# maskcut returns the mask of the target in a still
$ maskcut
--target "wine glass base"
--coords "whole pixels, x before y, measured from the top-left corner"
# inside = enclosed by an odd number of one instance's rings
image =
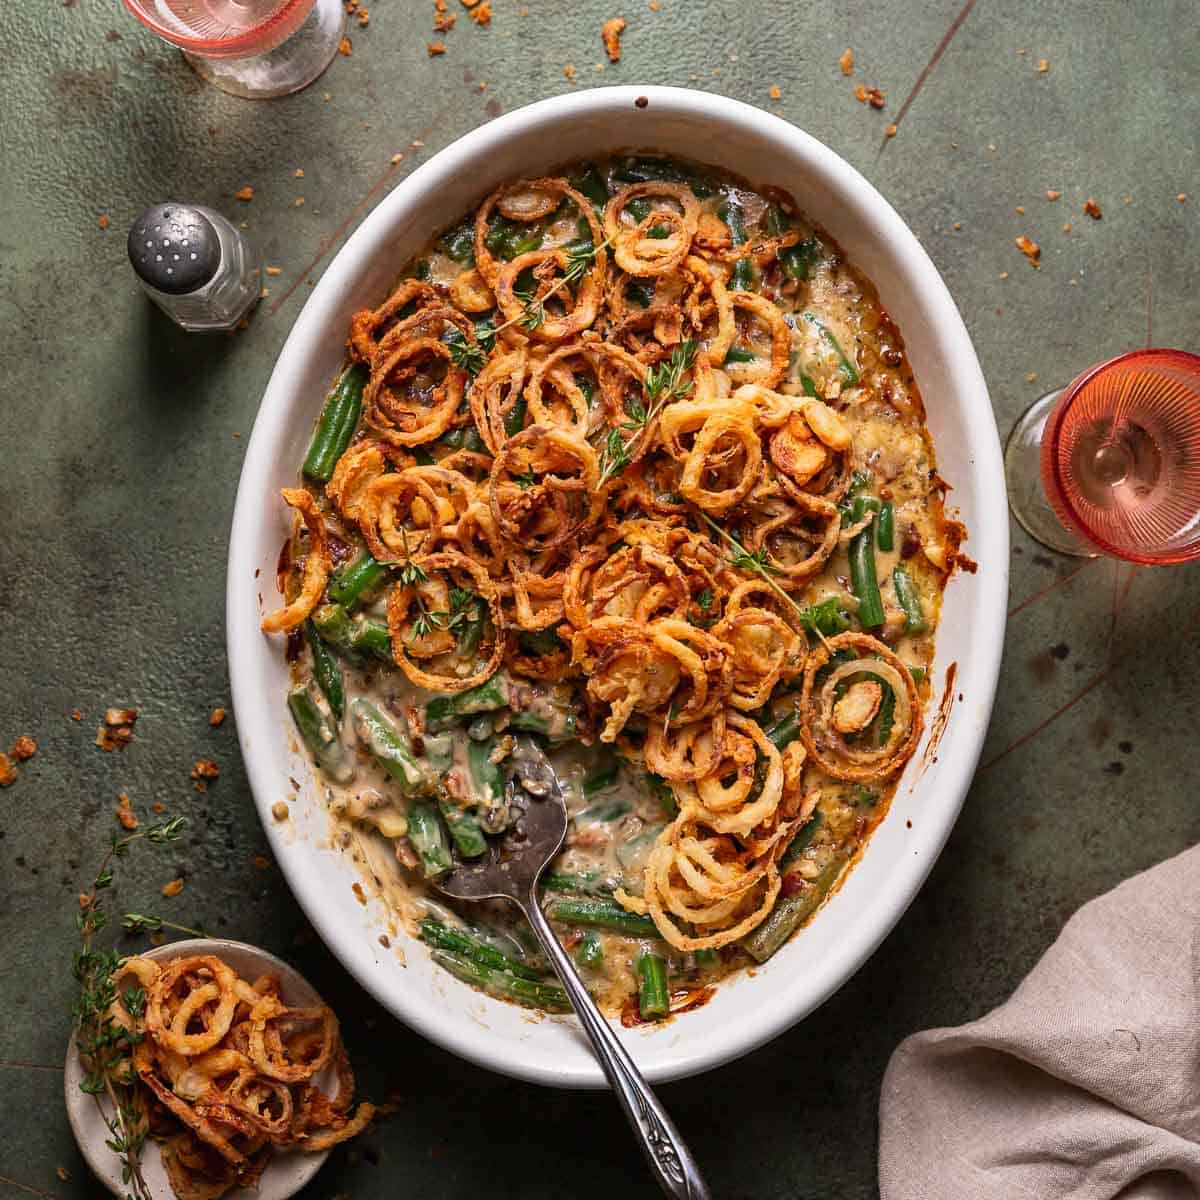
[[[1056,389],[1035,401],[1018,420],[1007,440],[1005,447],[1005,470],[1010,508],[1017,521],[1031,537],[1051,549],[1063,554],[1092,558],[1100,556],[1095,548],[1080,539],[1062,524],[1046,498],[1042,482],[1040,458],[1042,437],[1046,422],[1063,390]]]
[[[336,56],[344,31],[347,15],[343,0],[317,0],[302,26],[282,44],[262,55],[235,59],[205,58],[185,53],[185,58],[198,75],[222,91],[244,98],[267,99],[287,95],[303,89],[321,76]]]

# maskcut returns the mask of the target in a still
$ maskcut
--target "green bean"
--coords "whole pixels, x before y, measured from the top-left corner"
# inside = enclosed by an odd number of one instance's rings
[[[389,577],[388,568],[377,561],[368,551],[363,551],[355,560],[335,573],[327,589],[330,600],[341,605],[349,612],[379,591]]]
[[[857,617],[864,628],[874,628],[883,625],[885,617],[882,599],[877,580],[874,541],[874,521],[851,539],[849,554],[852,589],[859,602]]]
[[[816,809],[797,833],[781,857],[780,864],[781,869],[796,859],[812,842],[815,836],[824,824],[824,817],[820,810]]]
[[[457,718],[500,709],[509,702],[509,681],[507,676],[499,672],[470,690],[450,695],[436,696],[429,701],[426,707],[426,724],[431,728],[453,722]]]
[[[448,795],[441,793],[439,797],[439,809],[455,847],[463,858],[478,858],[487,851],[487,843],[478,816],[472,811],[455,803]]]
[[[650,200],[643,197],[636,197],[626,203],[624,210],[636,221],[640,222],[646,219],[653,211],[653,206]]]
[[[368,655],[382,660],[390,664],[394,663],[391,638],[388,628],[379,622],[366,620],[356,623],[352,648],[360,654]]]
[[[343,605],[331,603],[322,605],[315,610],[310,619],[313,626],[326,643],[345,653],[354,651],[355,626]]]
[[[879,514],[876,524],[876,536],[878,548],[886,552],[891,552],[894,547],[895,513],[894,503],[888,501],[883,506]]]
[[[596,933],[588,931],[584,936],[576,951],[576,959],[579,964],[586,969],[594,971],[602,971],[604,964],[604,955],[602,943]]]
[[[795,712],[789,712],[765,731],[768,739],[781,751],[800,735],[800,724],[799,715]]]
[[[779,236],[792,228],[792,220],[778,205],[772,204],[768,209],[766,220],[766,229],[768,234],[772,236]]]
[[[467,766],[474,790],[478,796],[481,812],[480,823],[486,832],[499,833],[506,827],[505,786],[504,775],[499,765],[491,759],[496,746],[495,738],[489,735],[486,739],[469,742],[467,750]]]
[[[800,613],[800,622],[808,631],[830,637],[849,629],[851,624],[849,616],[842,607],[840,598],[835,595],[807,607]]]
[[[645,781],[653,797],[657,801],[662,812],[666,819],[671,819],[678,812],[678,804],[672,787],[667,780],[651,772],[645,772]]]
[[[893,571],[892,581],[897,600],[906,615],[906,631],[911,634],[920,634],[928,628],[919,592],[906,567],[898,564]]]
[[[821,399],[821,397],[813,379],[807,374],[802,372],[800,378],[802,388],[805,394],[813,398]]]
[[[430,958],[459,979],[492,995],[528,1006],[554,1012],[569,1012],[571,1007],[565,991],[556,984],[531,980],[487,967],[455,953],[434,948]]]
[[[763,923],[741,940],[742,947],[759,963],[767,961],[789,938],[796,929],[815,911],[840,874],[848,858],[846,852],[839,852],[813,881],[806,882],[802,892],[779,901]]]
[[[615,786],[619,780],[620,764],[614,757],[585,776],[582,783],[582,788],[584,796],[590,799],[598,792],[607,790]]]
[[[720,960],[719,952],[713,949],[702,949],[694,952],[693,957],[697,966],[706,967],[716,965]]]
[[[513,404],[508,413],[504,416],[503,423],[506,434],[511,437],[523,430],[527,408],[527,401],[523,392]],[[487,452],[481,438],[481,448],[479,452]],[[478,434],[476,429],[476,438]]]
[[[754,288],[755,276],[752,258],[744,257],[735,261],[729,280],[728,286],[731,291],[749,291]],[[727,355],[726,361],[746,361],[737,359],[730,360]]]
[[[624,183],[663,181],[683,183],[689,186],[697,197],[702,198],[713,195],[716,189],[713,180],[706,174],[685,168],[665,159],[629,158],[619,164],[612,173],[613,178]]]
[[[554,629],[544,629],[536,631],[521,631],[518,636],[518,646],[523,653],[533,656],[542,656],[550,654],[556,651],[565,649],[565,645],[558,636]]]
[[[321,710],[307,687],[302,687],[290,692],[288,699],[288,706],[302,739],[318,764],[333,781],[346,784],[354,777],[354,766],[346,756],[342,744],[332,723]]]
[[[833,350],[838,359],[844,382],[851,386],[857,385],[859,381],[858,371],[852,361],[848,358],[839,341],[824,323],[814,315],[810,313],[805,313],[804,317],[818,332],[822,338]]]
[[[632,811],[630,803],[623,799],[593,805],[581,811],[577,817],[579,821],[588,820],[606,823],[617,820]]]
[[[435,948],[451,952],[477,963],[482,966],[505,971],[515,976],[537,981],[542,978],[541,973],[464,932],[432,918],[425,918],[419,925],[421,939]]]
[[[643,308],[647,308],[653,303],[654,293],[653,285],[645,281],[634,280],[625,287],[625,297]]]
[[[588,164],[582,173],[569,176],[568,180],[573,188],[588,198],[596,208],[602,209],[606,206],[609,198],[608,190],[600,173],[593,165]]]
[[[745,226],[743,209],[739,201],[734,198],[730,198],[718,208],[717,216],[728,227],[733,247],[737,247],[746,243],[747,237]]]
[[[439,249],[457,263],[464,265],[474,265],[474,219],[470,218],[442,235],[438,240]]]
[[[572,739],[575,735],[577,727],[577,715],[573,712],[565,712],[557,714],[555,719],[541,716],[527,710],[510,712],[509,723],[511,729],[542,734],[555,743]],[[562,717],[561,725],[557,719],[557,715]]]
[[[650,917],[628,912],[614,901],[595,899],[556,900],[546,910],[547,917],[562,924],[612,929],[632,937],[650,938],[659,936],[653,921]]]
[[[304,625],[305,638],[308,643],[313,663],[313,675],[326,698],[335,717],[339,722],[344,714],[345,702],[344,682],[342,672],[336,656],[320,636],[310,618]]]
[[[806,281],[819,260],[823,249],[821,243],[815,238],[809,238],[789,247],[781,248],[777,253],[777,258],[788,277],[795,280]]]
[[[408,837],[421,862],[424,876],[428,879],[436,879],[449,872],[454,866],[445,829],[438,817],[436,809],[431,804],[417,803],[410,806],[407,814],[408,822]]]
[[[908,667],[909,672],[915,683],[919,686],[926,676],[926,671],[924,667],[912,665]]]
[[[352,702],[351,713],[358,737],[388,774],[399,783],[404,794],[411,795],[426,791],[430,783],[428,774],[412,753],[394,723],[369,701],[359,698]]]
[[[547,873],[541,878],[541,885],[545,890],[590,895],[610,894],[616,889],[613,881],[597,872],[590,872],[585,874]]]
[[[756,361],[758,356],[751,350],[735,345],[731,345],[724,359],[724,363],[746,363]]]
[[[320,482],[329,482],[336,464],[348,445],[359,419],[362,403],[362,395],[367,377],[367,369],[361,364],[356,364],[343,372],[327,399],[303,464],[303,473],[307,478]]]
[[[643,1019],[654,1019],[668,1015],[670,1002],[666,961],[662,956],[650,953],[642,953],[637,960],[637,970],[639,978],[639,1012]]]

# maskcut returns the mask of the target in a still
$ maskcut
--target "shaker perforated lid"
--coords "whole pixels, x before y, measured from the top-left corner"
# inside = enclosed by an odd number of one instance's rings
[[[163,293],[178,295],[191,293],[207,284],[217,272],[222,257],[217,229],[202,213],[192,206],[175,203],[164,203],[147,208],[131,227],[128,238],[128,254],[134,270],[145,284]]]

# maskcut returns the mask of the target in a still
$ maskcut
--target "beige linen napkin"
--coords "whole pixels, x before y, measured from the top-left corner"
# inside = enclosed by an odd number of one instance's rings
[[[897,1048],[884,1077],[880,1113],[880,1189],[883,1200],[1193,1200],[1200,1197],[1200,846],[1119,885],[1080,910],[1008,1002],[974,1023],[915,1034]]]

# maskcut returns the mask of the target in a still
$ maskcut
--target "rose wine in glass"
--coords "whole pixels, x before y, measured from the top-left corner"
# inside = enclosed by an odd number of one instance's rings
[[[196,72],[222,90],[248,98],[271,98],[300,90],[320,76],[336,54],[347,17],[343,0],[123,0],[135,17],[165,40],[180,48]]]
[[[1064,388],[1041,397],[1019,420],[1007,441],[1005,458],[1010,504],[1018,521],[1038,541],[1061,552],[1090,556],[1102,554],[1149,565],[1170,564],[1200,558],[1200,356],[1169,348],[1133,351],[1088,369]]]

